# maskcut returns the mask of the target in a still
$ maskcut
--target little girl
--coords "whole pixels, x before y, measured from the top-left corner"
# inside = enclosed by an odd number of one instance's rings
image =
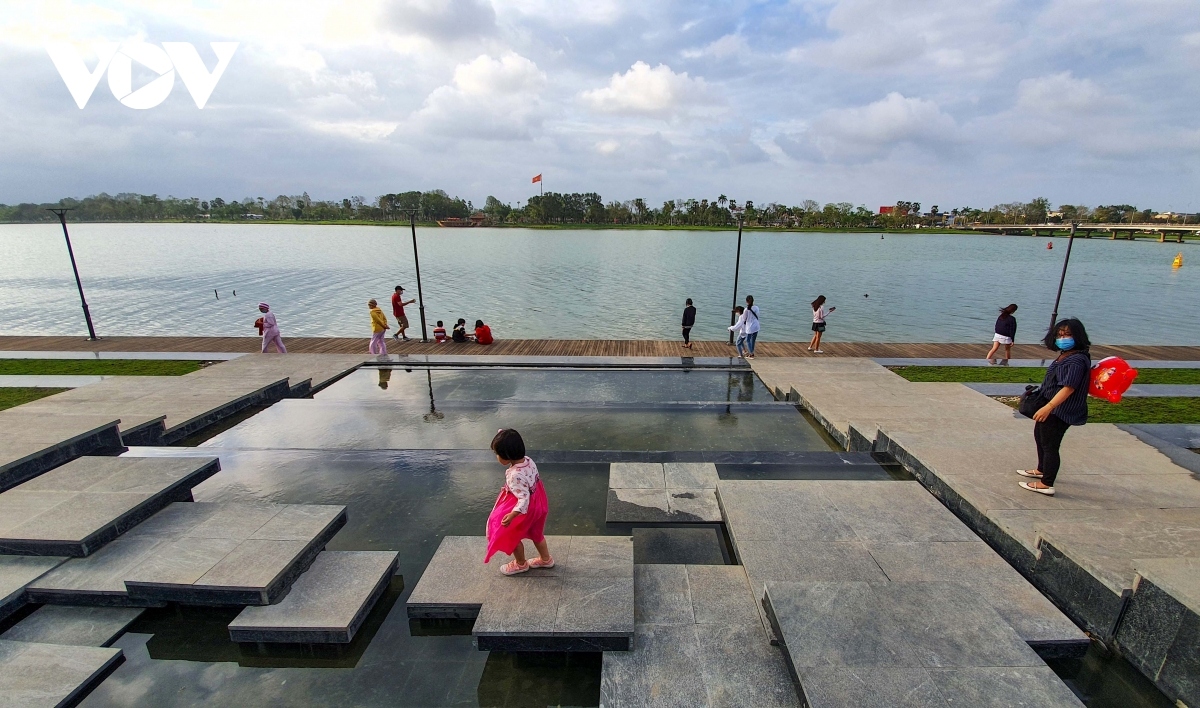
[[[500,569],[505,576],[526,572],[532,568],[552,568],[556,564],[549,551],[543,531],[548,512],[548,501],[535,464],[525,453],[525,444],[517,430],[501,428],[491,442],[491,448],[500,463],[506,466],[505,481],[487,521],[487,546],[485,563],[497,552],[513,555],[514,559]],[[523,540],[527,538],[532,540],[540,555],[526,562]]]

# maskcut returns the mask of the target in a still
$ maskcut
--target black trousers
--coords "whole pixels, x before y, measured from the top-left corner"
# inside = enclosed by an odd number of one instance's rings
[[[690,335],[691,327],[683,327],[682,330],[683,339],[685,343],[690,343]]]
[[[1034,435],[1038,458],[1038,469],[1042,474],[1041,481],[1047,486],[1053,486],[1061,465],[1060,452],[1060,447],[1062,440],[1070,425],[1051,413],[1045,422],[1035,422],[1034,429]]]

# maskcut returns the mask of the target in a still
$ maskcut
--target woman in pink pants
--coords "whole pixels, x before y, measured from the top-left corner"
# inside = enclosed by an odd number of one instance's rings
[[[260,302],[258,306],[259,311],[263,313],[262,322],[262,353],[267,353],[269,345],[274,343],[278,353],[287,354],[277,323],[274,313],[269,311],[269,305],[264,302]]]
[[[368,351],[372,354],[387,356],[386,337],[386,331],[389,327],[386,317],[378,305],[376,300],[372,299],[367,302],[370,310],[372,326],[372,336]]]

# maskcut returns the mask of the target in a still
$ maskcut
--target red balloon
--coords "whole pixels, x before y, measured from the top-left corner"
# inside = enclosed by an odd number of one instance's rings
[[[1089,389],[1089,394],[1113,403],[1118,403],[1129,388],[1138,374],[1137,370],[1130,367],[1126,361],[1117,356],[1109,356],[1095,363],[1091,369]]]

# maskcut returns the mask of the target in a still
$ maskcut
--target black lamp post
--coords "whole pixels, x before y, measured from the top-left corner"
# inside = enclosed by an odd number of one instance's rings
[[[418,294],[418,303],[420,315],[422,331],[422,341],[426,343],[428,342],[427,328],[425,310],[423,303],[423,296],[419,266],[419,260],[415,227],[416,209],[405,209],[409,216],[412,237]]]
[[[1065,257],[1055,302],[1050,325],[1051,332],[1057,322],[1059,306],[1072,247],[1076,232],[1077,224],[1072,222],[1070,228],[1067,252]]]
[[[72,246],[66,224],[65,217],[68,208],[51,208],[47,210],[57,215],[60,221],[66,242],[68,252],[79,294],[89,334],[89,340],[95,341],[99,338],[96,335],[88,306],[84,294],[74,255]]]
[[[733,308],[737,308],[738,300],[738,283],[740,271],[740,253],[742,240],[743,224],[743,212],[734,212],[738,220],[738,229],[737,252],[735,263],[735,273],[733,299],[733,303],[731,307],[731,317],[730,326],[732,327],[736,322],[737,315]],[[729,344],[734,345],[734,333],[730,330]]]

